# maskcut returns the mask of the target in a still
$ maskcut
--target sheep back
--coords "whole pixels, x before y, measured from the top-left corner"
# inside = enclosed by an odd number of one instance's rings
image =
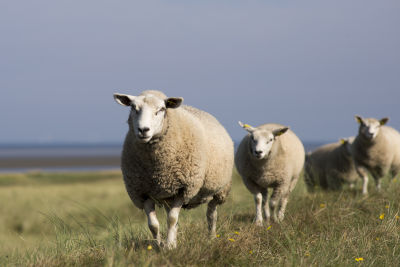
[[[351,154],[347,150],[346,146],[339,142],[327,144],[320,147],[315,150],[306,156],[305,173],[305,177],[306,183],[309,189],[317,185],[324,189],[338,189],[343,182],[352,183],[356,181],[358,177]]]

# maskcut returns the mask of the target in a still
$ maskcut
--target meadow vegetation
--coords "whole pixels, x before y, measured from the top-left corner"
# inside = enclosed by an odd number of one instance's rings
[[[303,180],[299,182],[290,199],[283,223],[258,227],[253,224],[254,204],[252,196],[246,189],[236,173],[233,178],[233,189],[227,202],[219,208],[217,236],[214,240],[208,240],[205,212],[206,205],[196,209],[181,212],[179,223],[178,249],[170,251],[155,247],[147,226],[145,214],[133,206],[125,190],[120,171],[110,172],[53,174],[40,172],[23,174],[0,175],[0,266],[124,266],[128,265],[143,266],[260,266],[389,266],[398,265],[400,261],[400,181],[385,179],[382,192],[377,192],[371,183],[369,196],[361,195],[361,182],[353,189],[347,188],[339,192],[322,192],[318,190],[313,194],[307,194]],[[158,208],[158,217],[162,225],[162,232],[165,238],[166,227],[165,212]]]

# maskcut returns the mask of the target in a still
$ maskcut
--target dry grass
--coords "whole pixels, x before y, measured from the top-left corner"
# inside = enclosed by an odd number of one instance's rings
[[[124,266],[128,265],[151,266],[185,266],[189,265],[212,266],[246,266],[250,265],[279,266],[354,266],[362,264],[368,266],[392,266],[400,263],[400,221],[399,216],[400,182],[387,180],[380,194],[371,187],[369,197],[363,197],[358,190],[346,189],[342,192],[318,192],[312,195],[306,193],[304,183],[300,182],[290,200],[284,223],[257,227],[253,224],[254,206],[252,197],[243,186],[239,177],[235,176],[232,193],[226,204],[219,208],[218,237],[210,242],[207,237],[205,217],[205,207],[182,212],[179,220],[178,249],[169,251],[153,248],[149,251],[148,246],[153,244],[147,227],[144,213],[132,205],[125,191],[121,176],[116,172],[93,174],[46,174],[36,173],[24,175],[0,177],[0,212],[0,266]],[[164,210],[157,210],[164,235],[166,227]]]

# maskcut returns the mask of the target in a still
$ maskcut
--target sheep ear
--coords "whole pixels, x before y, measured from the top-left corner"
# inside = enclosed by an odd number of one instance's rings
[[[114,93],[114,98],[117,103],[124,106],[130,106],[132,103],[135,97],[135,96],[128,95],[124,94]]]
[[[384,125],[388,122],[389,118],[388,117],[384,117],[386,118],[381,118],[383,119],[379,120],[380,125]]]
[[[247,124],[243,124],[241,121],[238,121],[238,123],[242,128],[251,133],[252,132],[256,129],[251,126]]]
[[[166,108],[177,108],[182,104],[183,100],[183,98],[181,97],[170,97],[172,98],[167,98],[165,101]]]
[[[361,124],[363,123],[363,121],[362,117],[361,117],[357,115],[355,115],[355,118],[358,123]]]
[[[341,138],[340,141],[341,144],[343,145],[349,142],[348,141],[348,140],[344,138]]]
[[[272,132],[274,136],[275,137],[279,136],[283,134],[289,129],[288,127],[284,127],[284,128],[277,129]]]

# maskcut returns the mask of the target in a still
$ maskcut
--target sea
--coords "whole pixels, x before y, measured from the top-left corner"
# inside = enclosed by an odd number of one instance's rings
[[[16,173],[33,171],[50,172],[66,172],[93,171],[119,169],[119,160],[123,145],[119,143],[109,144],[100,143],[102,144],[12,144],[0,144],[0,173]],[[312,141],[310,142],[303,142],[306,152],[311,151],[317,147],[328,142],[322,142]],[[235,150],[241,141],[235,141]]]

